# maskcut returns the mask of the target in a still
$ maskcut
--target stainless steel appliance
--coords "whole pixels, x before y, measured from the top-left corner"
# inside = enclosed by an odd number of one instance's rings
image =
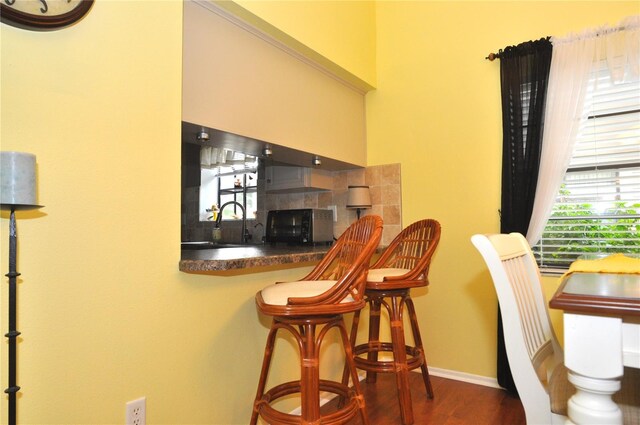
[[[277,210],[269,211],[267,215],[266,236],[266,242],[271,243],[283,242],[291,244],[313,244],[324,243],[333,241],[333,211],[325,209],[292,209],[288,210]]]

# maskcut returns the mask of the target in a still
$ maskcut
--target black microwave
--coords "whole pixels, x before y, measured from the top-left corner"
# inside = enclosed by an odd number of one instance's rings
[[[333,242],[333,211],[325,209],[290,209],[288,210],[273,210],[268,212],[265,238],[267,243],[276,243],[281,242],[291,244],[312,244]]]

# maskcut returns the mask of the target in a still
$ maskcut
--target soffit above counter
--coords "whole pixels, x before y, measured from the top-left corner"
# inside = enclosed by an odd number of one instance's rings
[[[327,169],[349,169],[351,163],[360,168],[366,165],[366,116],[364,95],[315,67],[268,42],[254,33],[231,22],[198,2],[184,2],[183,85],[182,120],[207,127],[292,149],[292,158],[282,158],[283,163],[298,164],[299,152],[307,152],[327,158]],[[302,160],[305,166],[311,163]]]
[[[253,156],[265,158],[265,165],[292,165],[306,167],[311,167],[315,154],[235,134],[183,121],[182,124],[182,142],[205,146],[210,146],[227,149]],[[355,164],[349,163],[326,157],[320,156],[322,163],[319,168],[329,171],[342,171],[360,168],[362,167]],[[204,142],[199,141],[197,135],[204,130],[209,134],[209,140]],[[263,148],[268,145],[271,149],[273,154],[268,158],[263,157]]]

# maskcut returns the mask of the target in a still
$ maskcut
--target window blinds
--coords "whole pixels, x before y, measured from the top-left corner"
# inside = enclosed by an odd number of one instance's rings
[[[587,118],[581,127],[572,159],[557,197],[552,213],[540,242],[533,249],[541,267],[550,268],[565,268],[579,256],[584,255],[623,252],[640,255],[640,82],[637,78],[613,85],[607,68],[603,62],[592,72],[584,107]]]

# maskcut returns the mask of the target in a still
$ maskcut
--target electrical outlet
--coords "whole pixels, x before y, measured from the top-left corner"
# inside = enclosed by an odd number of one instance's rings
[[[147,398],[143,397],[126,403],[126,425],[146,425],[146,399]]]

